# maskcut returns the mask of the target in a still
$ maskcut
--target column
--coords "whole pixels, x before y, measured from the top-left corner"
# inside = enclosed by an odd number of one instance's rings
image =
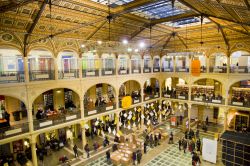
[[[144,126],[143,128],[144,124],[144,118],[146,117],[142,118],[142,115],[144,115],[144,105],[142,105],[141,108],[141,118],[140,116],[141,120],[141,130],[143,130]]]
[[[119,75],[119,62],[118,55],[115,60],[115,66],[116,70],[115,68],[115,74],[118,75]]]
[[[173,56],[173,72],[176,72],[176,58],[177,57]]]
[[[191,90],[191,85],[189,84],[188,99],[189,101],[193,100],[191,98],[192,88]]]
[[[29,132],[35,131],[34,130],[33,121],[32,108],[33,107],[30,108],[29,106],[27,112],[28,110],[28,116],[29,128]]]
[[[188,127],[190,131],[191,125],[190,126],[191,121],[191,106],[193,105],[189,104],[188,105]]]
[[[57,59],[55,58],[53,59],[54,63],[54,68],[55,72],[54,70],[55,77],[55,80],[58,80],[58,68]]]
[[[79,77],[80,79],[84,77],[81,75],[83,75],[82,72],[82,57],[80,57],[78,63]],[[80,53],[80,55],[81,55],[81,54]]]
[[[226,65],[227,69],[227,74],[231,73],[230,72],[230,54],[228,52],[227,57],[227,67]]]
[[[81,119],[85,118],[84,117],[84,100],[81,96],[80,101],[80,107]]]
[[[87,142],[86,137],[85,130],[85,126],[84,128],[85,122],[83,121],[81,122],[80,123],[81,130],[82,140],[82,144],[83,150],[82,148],[83,152],[83,158],[85,158],[84,155],[85,157],[85,152],[84,148]]]
[[[102,56],[98,55],[98,59],[97,59],[99,62],[99,67],[98,65],[99,69],[98,67],[99,75],[100,76],[102,76],[103,63],[103,59],[99,57],[101,57]]]
[[[210,57],[206,56],[206,70],[207,68],[206,73],[209,73],[209,69],[210,67],[209,62],[209,58]]]
[[[228,112],[227,108],[224,108],[224,131],[227,130],[228,126],[228,120],[227,115],[228,117]]]
[[[28,61],[28,57],[24,57],[24,63],[23,61],[24,65],[24,71],[25,83],[28,83],[29,81],[29,74]]]
[[[228,100],[228,98],[229,94],[228,96],[229,91],[227,87],[225,90],[225,94],[223,96],[225,99],[225,105],[229,105]]]
[[[189,69],[189,72],[191,75],[192,71],[191,72],[192,69],[191,68],[192,64],[191,66],[192,62],[192,59],[189,55],[189,67],[188,65]]]
[[[31,149],[32,155],[32,160],[33,166],[38,166],[37,156],[36,149],[36,138],[33,134],[30,140]]]
[[[119,116],[120,112],[116,112],[115,114],[116,122],[117,122],[116,127],[116,131],[118,134],[119,129],[120,131],[119,120]]]

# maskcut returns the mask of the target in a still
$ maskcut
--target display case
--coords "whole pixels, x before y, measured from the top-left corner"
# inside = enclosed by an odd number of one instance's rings
[[[250,107],[250,88],[243,88],[237,87],[233,87],[232,90],[231,105],[238,106],[246,107]]]
[[[242,133],[230,131],[226,131],[222,134],[221,138],[222,142],[222,162],[227,166],[246,166],[250,165],[250,143],[249,139],[250,135],[249,133]]]

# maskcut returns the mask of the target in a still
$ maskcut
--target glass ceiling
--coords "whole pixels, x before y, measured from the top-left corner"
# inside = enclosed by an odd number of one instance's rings
[[[153,20],[176,15],[184,13],[188,11],[192,11],[189,8],[177,1],[175,1],[174,6],[173,8],[172,5],[172,0],[160,0],[153,3],[149,3],[149,4],[132,9],[126,12],[131,13],[138,16]],[[198,17],[192,17],[194,18],[182,19],[177,21],[171,22],[169,22],[161,23],[170,26],[179,27],[183,27],[187,25],[192,26],[200,24],[200,18]],[[114,7],[126,4],[135,0],[92,0],[92,1],[106,5],[108,5],[109,2],[111,7]],[[204,23],[209,22],[209,20],[204,20]]]
[[[135,0],[90,0],[101,4],[108,5],[110,2],[110,6],[113,7],[121,5],[134,1]]]

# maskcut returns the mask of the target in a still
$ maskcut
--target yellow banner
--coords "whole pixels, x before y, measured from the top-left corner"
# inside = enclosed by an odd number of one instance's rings
[[[122,100],[122,108],[129,108],[132,104],[132,100],[131,96],[125,96],[127,97],[123,97]]]

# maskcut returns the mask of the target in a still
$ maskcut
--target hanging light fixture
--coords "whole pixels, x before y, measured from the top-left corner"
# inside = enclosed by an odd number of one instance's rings
[[[200,27],[200,33],[201,31],[200,38],[200,52],[203,53],[203,43],[204,45],[203,38],[203,23],[204,17],[205,16],[201,15],[200,24],[201,22]]]

